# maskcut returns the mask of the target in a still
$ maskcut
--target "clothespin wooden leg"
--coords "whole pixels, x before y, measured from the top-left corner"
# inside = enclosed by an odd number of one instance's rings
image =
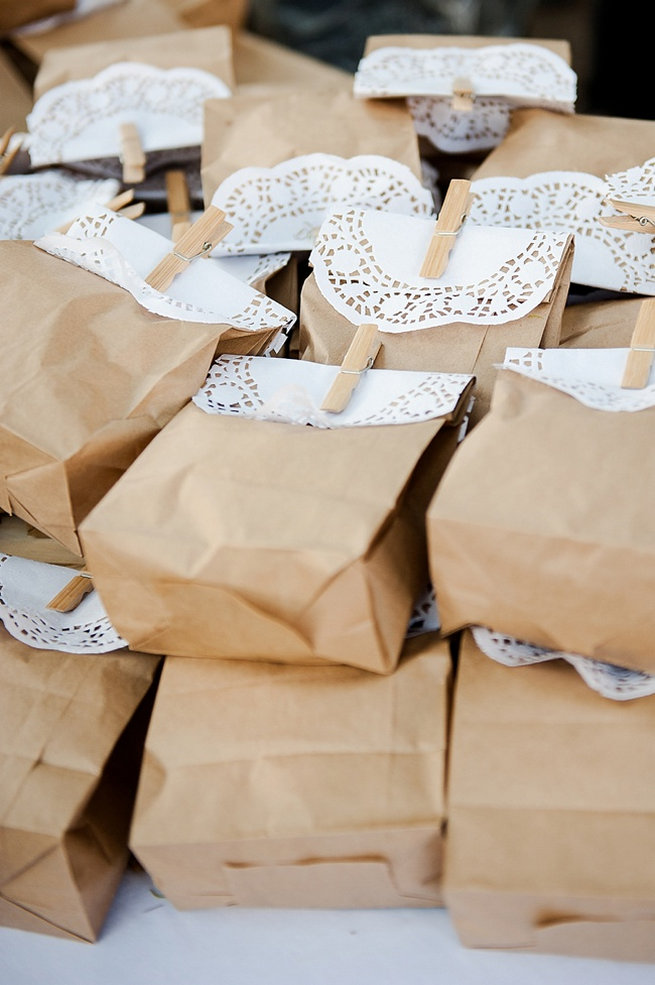
[[[470,193],[471,181],[464,179],[452,179],[449,184],[442,206],[437,219],[434,231],[426,252],[420,272],[420,277],[433,278],[439,277],[445,272],[450,254],[455,243],[456,237],[469,210],[472,197]]]
[[[150,286],[162,293],[168,288],[176,275],[181,272],[196,258],[209,255],[216,245],[233,227],[225,221],[225,212],[210,204],[203,213],[180,238],[176,245],[176,249],[167,255],[148,275],[145,279]]]
[[[14,127],[9,127],[0,138],[0,175],[4,175],[8,170],[12,162],[16,156],[23,142],[18,140],[12,150],[8,150],[11,139],[16,132]]]
[[[473,109],[473,86],[471,80],[466,77],[458,77],[453,80],[451,107],[453,111],[470,113]]]
[[[75,575],[59,593],[48,602],[46,608],[62,612],[66,612],[71,611],[77,607],[84,596],[92,591],[94,587],[89,573],[82,571]]]
[[[137,184],[145,180],[145,167],[146,159],[137,128],[133,123],[124,123],[119,126],[121,153],[121,159],[123,166],[122,180],[125,184]]]
[[[642,301],[631,340],[629,352],[621,384],[622,388],[641,389],[647,385],[655,352],[655,298]]]
[[[177,244],[182,236],[191,226],[189,193],[185,173],[181,170],[170,170],[165,173],[168,210],[171,218],[171,239]]]
[[[345,355],[337,375],[321,405],[321,410],[332,413],[339,413],[346,408],[362,374],[373,365],[381,346],[380,340],[376,338],[377,332],[377,324],[361,324],[358,328]]]

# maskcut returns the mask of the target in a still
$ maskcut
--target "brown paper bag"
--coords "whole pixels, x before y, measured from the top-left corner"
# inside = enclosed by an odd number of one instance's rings
[[[1,279],[5,311],[0,328],[0,390],[4,396],[0,420],[0,508],[20,516],[79,555],[76,526],[162,426],[184,405],[203,381],[217,349],[249,350],[268,343],[271,332],[245,333],[230,326],[193,323],[154,315],[137,304],[128,292],[91,273],[41,251],[28,242],[0,243]]]
[[[655,867],[652,846],[655,830],[655,801],[650,776],[654,738],[653,697],[627,702],[611,702],[592,692],[564,661],[518,668],[502,667],[481,653],[467,632],[460,648],[449,771],[449,797],[444,894],[458,935],[465,946],[526,950],[620,960],[655,961]]]
[[[448,645],[431,634],[408,641],[396,673],[383,677],[346,667],[297,667],[214,660],[166,659],[149,733],[130,841],[132,849],[159,888],[174,905],[182,909],[231,905],[301,907],[422,907],[439,905],[450,658]]]
[[[0,91],[2,95],[0,102],[0,138],[9,127],[14,127],[17,132],[24,132],[26,128],[26,117],[32,107],[32,98],[30,88],[26,81],[22,78],[5,52],[0,49]]]
[[[397,332],[384,331],[384,323],[377,325],[383,343],[375,364],[377,368],[466,373],[474,374],[476,378],[476,399],[470,423],[471,427],[481,419],[488,409],[495,378],[495,365],[503,361],[507,346],[556,346],[560,343],[561,321],[569,287],[573,255],[573,244],[571,239],[565,251],[553,289],[549,297],[521,318],[502,324],[455,322]],[[334,308],[321,292],[313,273],[302,283],[299,334],[299,349],[301,358],[321,363],[341,364],[357,327]],[[435,316],[440,314],[435,305]]]
[[[522,43],[538,45],[549,49],[571,64],[571,47],[568,41],[561,39],[545,39],[466,35],[457,34],[451,35],[415,34],[384,34],[368,36],[363,54],[367,55],[380,48],[400,46],[421,49],[428,49],[440,47],[458,47],[475,49],[492,45],[498,45]]]
[[[655,532],[650,491],[655,480],[655,468],[648,450],[655,421],[655,407],[632,412],[595,410],[555,388],[508,370],[500,370],[489,415],[460,445],[427,511],[430,568],[445,634],[467,625],[480,625],[553,650],[570,652],[638,670],[655,673],[655,609],[651,604],[650,587],[655,576]]]
[[[0,34],[4,34],[17,28],[48,17],[73,10],[76,4],[76,0],[17,0],[0,0]]]
[[[147,652],[184,656],[271,660],[300,663],[323,661],[349,664],[380,673],[391,673],[398,660],[413,605],[426,584],[424,511],[442,469],[443,441],[451,452],[459,430],[441,418],[410,424],[329,429],[206,413],[192,404],[177,416],[83,524],[84,553],[106,610],[121,636]]]
[[[107,41],[153,35],[153,28],[159,34],[183,30],[185,23],[171,11],[163,0],[124,0],[119,4],[111,6],[79,19],[36,33],[14,34],[12,41],[35,65],[39,65],[47,52],[51,49],[86,44],[100,40]]]
[[[45,53],[34,84],[34,95],[36,100],[47,91],[68,81],[91,78],[101,71],[118,62],[138,62],[162,69],[189,67],[205,71],[219,78],[232,89],[234,85],[230,28],[221,25],[194,30],[175,31],[109,40],[99,40],[89,43],[51,49]],[[157,23],[151,26],[158,32]]]
[[[96,938],[123,874],[128,856],[127,839],[149,706],[143,703],[157,669],[158,659],[124,651],[100,656],[35,650],[14,639],[0,626],[0,925],[90,941]]]
[[[272,167],[293,157],[320,152],[347,158],[363,154],[376,154],[391,158],[409,167],[420,178],[421,174],[418,146],[410,115],[401,101],[367,103],[356,99],[343,88],[299,88],[295,85],[250,92],[239,92],[230,100],[208,100],[205,105],[205,135],[202,151],[202,179],[205,201],[210,201],[218,186],[231,174],[244,167]]]
[[[513,112],[509,132],[501,144],[489,153],[473,175],[474,179],[498,176],[512,176],[522,178],[543,171],[581,171],[603,178],[608,174],[623,171],[636,165],[641,165],[652,156],[655,143],[655,121],[576,114],[567,115],[540,109],[518,109]]]
[[[643,297],[627,297],[622,299],[609,299],[572,304],[565,307],[562,317],[562,348],[620,348],[629,347],[639,310],[643,302]]]
[[[352,87],[352,75],[339,68],[265,38],[241,29],[233,34],[233,53],[237,83],[240,87],[254,85],[272,86],[281,85],[294,86],[298,88],[343,88],[350,91]]]

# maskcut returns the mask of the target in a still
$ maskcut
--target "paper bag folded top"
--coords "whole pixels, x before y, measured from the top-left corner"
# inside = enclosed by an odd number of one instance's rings
[[[2,468],[0,505],[6,512],[15,513],[80,555],[77,524],[158,431],[184,404],[201,384],[217,351],[259,352],[274,344],[281,331],[292,324],[295,316],[241,282],[217,270],[192,265],[175,279],[171,295],[164,295],[145,284],[138,264],[154,264],[171,250],[173,244],[147,229],[102,210],[75,225],[71,235],[43,237],[41,250],[26,242],[0,243],[2,287],[7,307],[2,322],[0,441]],[[72,259],[71,264],[44,251],[46,247]]]
[[[179,908],[212,907],[228,905],[306,907],[422,907],[439,905],[447,713],[451,667],[448,645],[431,634],[407,643],[396,673],[385,678],[348,667],[294,667],[248,662],[167,659],[150,727],[130,841],[132,849],[166,897]]]
[[[655,869],[652,845],[655,828],[655,803],[652,786],[644,780],[651,770],[654,733],[653,698],[622,704],[606,701],[586,688],[570,666],[560,662],[528,667],[520,674],[497,665],[480,653],[469,633],[463,634],[454,704],[449,777],[449,808],[444,895],[458,935],[466,946],[566,954],[618,960],[651,961],[655,959]]]
[[[228,359],[220,363],[241,363],[223,382],[212,373],[196,406],[186,407],[136,461],[132,468],[87,518],[81,533],[88,566],[112,622],[132,647],[138,639],[146,651],[185,656],[260,659],[300,663],[346,663],[380,673],[391,673],[398,660],[413,605],[426,583],[424,508],[457,441],[461,417],[468,404],[472,377],[442,381],[436,373],[428,390],[428,374],[400,374],[419,378],[412,387],[394,393],[399,416],[381,413],[379,390],[369,406],[366,395],[373,369],[364,374],[349,406],[350,420],[333,427],[341,415],[320,413],[311,395],[325,394],[338,370],[333,367],[328,380],[321,367],[298,361]],[[231,416],[245,406],[247,415]]]
[[[350,159],[359,155],[380,155],[407,167],[420,179],[421,169],[417,140],[408,109],[400,102],[370,104],[356,99],[343,87],[322,85],[319,89],[308,86],[271,86],[237,93],[229,100],[209,100],[205,107],[205,130],[202,148],[202,179],[205,201],[210,202],[219,186],[241,168],[272,168],[294,158],[321,153]]]
[[[471,373],[477,377],[475,419],[486,411],[493,382],[493,365],[503,358],[506,346],[528,337],[541,340],[539,345],[557,345],[560,339],[561,317],[569,285],[572,250],[571,236],[563,234],[462,226],[444,274],[433,279],[419,274],[435,228],[434,221],[379,212],[352,210],[326,218],[309,261],[314,269],[302,288],[300,320],[300,345],[302,356],[316,362],[339,363],[358,323],[377,323],[384,344],[376,365],[389,368]]]
[[[459,449],[427,512],[430,566],[445,633],[466,625],[481,625],[545,648],[581,655],[647,673],[655,672],[652,642],[655,626],[650,590],[655,572],[655,537],[650,494],[655,475],[647,450],[655,418],[655,378],[643,389],[627,389],[621,384],[630,350],[559,350],[527,351],[510,349],[497,381],[490,413]]]
[[[125,869],[128,857],[127,838],[145,730],[143,715],[133,718],[151,685],[159,661],[143,654],[106,654],[100,659],[90,655],[39,652],[12,638],[0,628],[0,925],[90,941],[96,938]]]
[[[570,66],[570,49],[566,43],[451,36],[408,35],[371,37],[355,74],[354,93],[361,98],[406,97],[418,134],[443,153],[462,153],[488,150],[501,142],[508,128],[512,109],[517,106],[542,106],[565,113],[573,113],[578,78]]]

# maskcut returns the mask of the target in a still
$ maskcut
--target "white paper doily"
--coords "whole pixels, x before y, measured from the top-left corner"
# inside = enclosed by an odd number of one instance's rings
[[[89,592],[72,612],[62,613],[47,608],[47,603],[76,576],[76,570],[66,567],[33,561],[0,553],[0,617],[7,631],[18,640],[34,648],[76,653],[105,653],[128,646],[111,625],[96,590]]]
[[[319,290],[332,307],[352,323],[373,322],[384,332],[401,332],[457,322],[480,324],[501,324],[517,320],[536,308],[550,293],[554,285],[567,241],[565,234],[514,229],[483,228],[466,223],[458,235],[443,277],[430,279],[418,276],[435,225],[431,220],[371,211],[351,211],[331,216],[324,222],[310,260]]]
[[[118,181],[111,179],[95,181],[76,179],[54,170],[36,174],[4,176],[0,182],[0,239],[33,240],[66,224],[95,203],[109,202],[118,192],[121,186]]]
[[[363,155],[347,158],[326,154],[316,153],[289,159],[271,168],[248,167],[240,169],[224,180],[213,195],[212,204],[224,210],[234,228],[214,251],[214,255],[291,250],[311,250],[322,222],[331,212],[354,208],[377,209],[411,215],[428,216],[433,213],[433,198],[409,167],[381,155]]]
[[[354,94],[359,97],[433,96],[450,97],[453,92],[453,81],[460,76],[471,81],[474,97],[501,96],[514,105],[529,105],[572,112],[576,100],[577,76],[563,58],[543,46],[520,42],[513,44],[484,46],[477,48],[441,47],[425,49],[397,46],[380,48],[365,56],[359,63],[354,80]]]
[[[129,122],[136,124],[144,151],[201,145],[203,136],[204,102],[209,99],[230,97],[232,91],[220,78],[202,70],[185,67],[162,69],[136,62],[118,62],[91,78],[66,82],[44,93],[28,115],[26,144],[33,167],[120,155],[119,124]]]
[[[337,367],[300,360],[267,359],[262,357],[221,355],[214,363],[203,386],[193,398],[194,404],[207,413],[259,418],[327,428],[403,424],[449,416],[455,411],[464,390],[473,379],[470,375],[370,369],[363,373],[346,409],[337,414],[321,411],[320,407],[338,372]]]
[[[625,171],[612,173],[606,176],[606,198],[611,199],[616,199],[631,203],[640,203],[646,205],[655,206],[655,157],[646,160],[643,165],[633,167]]]
[[[520,227],[574,234],[575,240],[572,275],[573,282],[593,287],[655,295],[655,237],[647,233],[622,231],[606,227],[600,221],[600,216],[621,214],[606,204],[609,184],[601,178],[584,172],[566,171],[538,172],[524,179],[509,177],[491,177],[471,181],[471,191],[474,196],[467,221],[474,225],[504,227]],[[618,192],[610,197],[623,198],[625,191]]]
[[[424,594],[416,603],[410,618],[406,636],[410,638],[431,632],[437,632],[440,628],[440,621],[434,588],[429,584]]]
[[[630,350],[626,348],[616,349],[536,349],[511,347],[506,349],[505,358],[501,368],[513,371],[541,382],[573,397],[586,406],[597,410],[613,412],[636,412],[655,406],[655,365],[651,370],[648,385],[641,389],[621,388],[621,382]]]
[[[246,331],[269,329],[288,330],[296,320],[294,314],[241,281],[227,274],[211,261],[194,260],[174,280],[164,295],[146,284],[144,278],[174,248],[174,244],[151,230],[117,214],[98,207],[90,210],[73,224],[66,235],[51,235],[40,238],[34,244],[49,253],[99,275],[127,290],[138,303],[152,312],[167,317],[211,324],[228,324]]]
[[[502,97],[482,97],[475,99],[472,111],[465,113],[454,111],[448,99],[420,96],[407,97],[407,104],[413,119],[415,129],[418,135],[427,139],[436,148],[446,154],[467,153],[494,148],[502,141],[509,127],[511,107]]]
[[[622,701],[649,696],[655,694],[655,676],[575,654],[547,649],[495,632],[483,627],[473,627],[472,631],[476,644],[485,655],[508,667],[517,667],[561,658],[572,665],[588,686],[606,698]]]

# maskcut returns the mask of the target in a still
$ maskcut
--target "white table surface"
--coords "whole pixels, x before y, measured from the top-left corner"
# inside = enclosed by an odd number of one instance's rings
[[[97,942],[89,944],[0,928],[0,985],[188,985],[369,985],[550,985],[654,985],[655,965],[465,949],[459,943],[445,910],[253,910],[230,908],[181,912],[152,892],[153,886],[146,873],[128,870]]]

